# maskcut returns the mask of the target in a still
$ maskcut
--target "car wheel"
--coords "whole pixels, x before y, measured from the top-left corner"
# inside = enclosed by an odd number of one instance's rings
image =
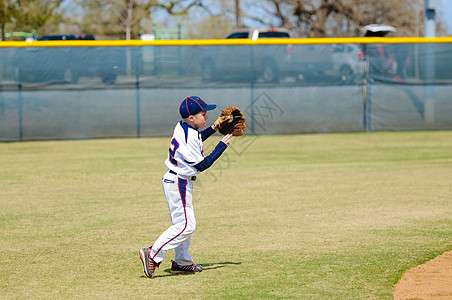
[[[277,68],[274,62],[272,61],[267,61],[266,63],[265,61],[262,67],[262,76],[264,81],[270,83],[275,83],[279,81],[279,77]]]
[[[117,75],[115,74],[106,74],[108,75],[103,75],[102,78],[103,83],[109,84],[113,84],[115,83],[117,79]]]
[[[339,78],[341,83],[351,83],[353,78],[353,72],[349,65],[343,65],[340,69],[340,76]]]
[[[302,73],[304,75],[302,76],[305,83],[313,84],[314,83],[318,83],[319,81],[319,77],[322,75],[317,72],[310,71],[306,71]]]
[[[216,70],[214,62],[212,60],[208,59],[203,62],[201,66],[202,72],[202,77],[203,81],[212,81],[216,79]]]

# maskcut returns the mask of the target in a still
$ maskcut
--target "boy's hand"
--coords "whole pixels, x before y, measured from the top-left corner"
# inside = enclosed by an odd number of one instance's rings
[[[231,133],[232,134],[228,134],[224,136],[221,140],[223,142],[224,142],[228,147],[231,140],[232,140],[233,134]]]

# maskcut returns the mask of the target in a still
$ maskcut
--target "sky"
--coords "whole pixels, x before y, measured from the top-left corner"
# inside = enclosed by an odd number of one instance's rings
[[[447,23],[449,35],[451,35],[452,37],[452,0],[442,0],[442,4],[441,9],[440,8],[442,14],[443,20]]]

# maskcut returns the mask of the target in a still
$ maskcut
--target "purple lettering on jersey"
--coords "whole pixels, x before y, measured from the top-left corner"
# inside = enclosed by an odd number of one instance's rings
[[[175,153],[179,147],[180,146],[176,139],[174,137],[171,141],[169,149],[169,160],[173,165],[177,166],[178,164],[174,157]]]

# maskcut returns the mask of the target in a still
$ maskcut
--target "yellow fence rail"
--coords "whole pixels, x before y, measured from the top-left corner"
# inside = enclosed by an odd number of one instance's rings
[[[0,48],[11,47],[16,47],[20,48],[29,47],[108,47],[131,46],[205,46],[228,45],[257,45],[286,44],[386,44],[435,43],[452,43],[452,37],[438,37],[434,38],[416,37],[396,37],[392,38],[384,37],[351,37],[349,38],[297,38],[283,39],[279,38],[251,40],[252,39],[215,39],[193,40],[156,40],[152,41],[132,40],[98,40],[54,41],[37,41],[33,42],[17,41],[10,41],[0,42]]]

